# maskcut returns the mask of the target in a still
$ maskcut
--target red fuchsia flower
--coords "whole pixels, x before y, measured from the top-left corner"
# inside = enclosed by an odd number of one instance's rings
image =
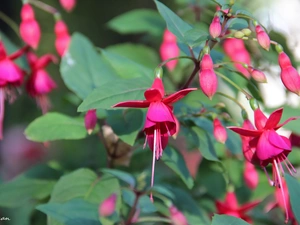
[[[168,141],[168,137],[174,135],[178,129],[176,126],[176,120],[172,110],[173,109],[172,104],[179,100],[185,96],[190,92],[198,89],[195,88],[190,88],[181,90],[175,93],[165,97],[165,93],[163,83],[161,78],[156,77],[151,87],[144,92],[145,100],[139,101],[127,101],[118,103],[111,107],[123,107],[144,108],[148,108],[146,119],[143,130],[146,135],[146,139],[145,144],[148,143],[149,147],[153,152],[152,172],[151,185],[152,188],[154,181],[154,173],[155,159],[158,160],[162,156],[164,148],[167,146]],[[150,197],[153,201],[152,193]]]
[[[238,203],[235,193],[230,191],[226,193],[225,200],[226,201],[222,202],[218,200],[216,202],[217,213],[220,214],[224,214],[232,216],[243,219],[244,220],[251,224],[252,224],[251,218],[246,214],[247,212],[251,210],[255,207],[261,202],[259,200],[255,201],[244,204],[240,206]]]
[[[298,95],[300,95],[300,77],[297,71],[292,65],[290,60],[286,53],[283,52],[279,53],[278,61],[281,69],[281,75],[280,73],[281,79],[285,87],[290,91]]]
[[[47,95],[48,94],[54,89],[57,87],[57,86],[54,80],[53,80],[45,69],[46,66],[51,62],[57,62],[57,60],[55,56],[50,54],[47,54],[39,58],[32,52],[28,52],[27,54],[27,58],[31,69],[31,74],[28,80],[27,81],[26,87],[27,91],[31,97],[36,98],[37,103],[40,108],[42,109],[43,114],[44,114],[49,110],[50,106],[51,105]]]
[[[251,67],[249,67],[249,71],[251,75],[252,78],[256,81],[260,83],[266,83],[267,81],[265,74],[261,71],[257,69],[255,69]]]
[[[215,16],[212,21],[210,25],[209,30],[210,35],[214,38],[216,38],[220,36],[222,30],[219,16]]]
[[[248,161],[246,159],[245,164],[244,174],[243,175],[246,186],[250,189],[253,190],[257,187],[259,180],[259,176],[257,171],[256,170],[254,165]]]
[[[97,120],[96,109],[91,109],[90,111],[89,109],[85,116],[85,127],[89,135],[90,134],[93,132],[93,131],[97,123]]]
[[[283,136],[279,135],[276,131],[280,128],[287,123],[292,120],[299,119],[296,117],[292,117],[287,120],[281,124],[279,124],[282,114],[283,108],[276,110],[267,118],[262,112],[259,108],[254,111],[256,129],[248,129],[236,127],[227,127],[240,135],[251,138],[248,141],[242,144],[248,144],[248,157],[252,155],[250,159],[254,164],[258,164],[263,167],[266,174],[271,185],[274,186],[281,187],[282,183],[281,174],[285,174],[281,163],[282,161],[290,174],[296,173],[295,169],[290,162],[287,157],[291,151],[292,147],[289,139]],[[265,168],[270,162],[272,164],[273,176],[273,180],[270,179]],[[286,214],[286,221],[288,221],[288,214]],[[282,192],[283,196],[285,194]]]
[[[218,142],[222,143],[223,145],[226,142],[227,138],[227,133],[226,129],[222,124],[218,118],[215,118],[213,121],[213,129],[214,127],[213,132],[214,136]]]
[[[28,49],[28,45],[23,48],[8,56],[4,45],[0,40],[0,141],[3,137],[3,128],[4,112],[4,108],[5,106],[4,102],[7,96],[7,93],[12,94],[10,90],[11,87],[16,87],[21,85],[23,81],[24,72],[13,62],[13,60],[21,56]],[[13,99],[13,96],[8,96],[12,99]]]
[[[107,217],[113,214],[115,210],[117,198],[117,196],[116,194],[112,194],[100,204],[98,211],[99,211],[99,215],[102,217]]]
[[[169,209],[170,214],[170,218],[172,222],[172,225],[188,225],[187,219],[186,218],[183,213],[179,211],[176,207],[172,205]]]
[[[67,25],[62,20],[58,20],[55,25],[54,31],[56,36],[55,45],[57,52],[60,56],[63,56],[68,47],[71,40],[71,38],[68,31]]]
[[[69,12],[72,11],[76,4],[76,0],[60,0],[60,3],[61,5],[65,10]]]
[[[20,30],[20,34],[24,42],[30,46],[35,49],[37,48],[40,40],[41,34],[40,28],[38,22],[36,21],[34,12],[30,4],[26,3],[28,4],[24,4],[21,10],[21,19]]]
[[[161,58],[163,61],[167,60],[171,58],[178,57],[180,53],[180,51],[177,45],[176,38],[176,36],[166,29],[164,32],[163,39],[163,41],[160,47],[160,54]],[[172,60],[166,63],[166,65],[169,71],[173,71],[175,68],[178,62],[178,60]]]
[[[262,48],[263,48],[268,51],[270,47],[270,39],[268,35],[260,25],[256,25],[255,30],[256,30],[256,34],[258,42]]]
[[[251,60],[250,55],[246,48],[242,39],[230,38],[226,39],[225,39],[223,43],[223,48],[226,55],[234,62],[236,62],[234,65],[238,71],[242,73],[245,77],[249,79],[250,78],[250,74],[248,70],[242,65],[242,63],[245,64],[249,65],[251,64]]]
[[[204,54],[204,55],[201,61],[200,65],[199,80],[200,86],[204,94],[211,100],[216,91],[218,86],[218,80],[213,68],[213,62],[209,54]]]

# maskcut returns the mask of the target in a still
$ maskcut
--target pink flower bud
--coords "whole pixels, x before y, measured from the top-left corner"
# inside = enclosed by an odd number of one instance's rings
[[[178,57],[180,53],[180,51],[177,45],[176,40],[176,36],[169,31],[167,30],[165,30],[163,37],[163,41],[160,47],[160,55],[162,60],[164,61],[169,59],[170,58]],[[172,60],[167,63],[166,62],[166,67],[167,67],[169,71],[173,71],[176,66],[178,62],[178,60]]]
[[[170,215],[170,219],[172,220],[172,224],[175,225],[188,225],[187,219],[186,218],[183,214],[183,213],[178,210],[175,206],[171,206],[169,209]]]
[[[116,194],[112,194],[100,204],[98,211],[99,211],[99,215],[102,217],[107,217],[113,214],[115,210],[117,198],[117,196]]]
[[[256,28],[255,27],[258,42],[262,48],[263,48],[268,51],[270,47],[270,39],[268,35],[262,28],[260,25],[257,25]]]
[[[257,187],[259,180],[259,176],[256,170],[254,165],[248,161],[246,159],[245,163],[244,178],[245,183],[249,189],[253,190]]]
[[[68,47],[71,40],[71,38],[69,34],[68,29],[64,21],[60,20],[56,22],[54,30],[56,36],[55,45],[57,51],[60,56],[63,56],[64,53]]]
[[[250,69],[250,73],[253,79],[258,82],[261,83],[266,83],[267,81],[265,74],[261,71],[256,69]]]
[[[216,75],[213,69],[213,63],[211,58],[209,54],[205,54],[202,59],[200,65],[199,80],[200,86],[203,92],[206,96],[211,99],[215,93],[217,89],[218,84],[218,80]]]
[[[76,4],[76,0],[60,0],[60,3],[61,5],[65,10],[69,12],[72,11]]]
[[[213,62],[211,56],[208,54],[204,54],[203,58],[202,59],[200,64],[200,68],[203,70],[208,69],[213,69]]]
[[[213,19],[211,25],[210,23],[209,31],[210,35],[214,38],[218,37],[219,36],[220,36],[222,28],[221,27],[220,18],[217,16],[216,15]]]
[[[91,134],[93,131],[97,123],[97,120],[96,109],[91,109],[93,110],[88,110],[88,111],[85,116],[85,126],[88,133],[89,134]]]
[[[278,59],[280,67],[281,67],[281,75],[280,73],[281,79],[285,87],[290,91],[298,95],[300,95],[300,77],[297,71],[291,64],[289,57],[283,52],[281,52]]]
[[[30,46],[35,49],[37,48],[40,40],[41,34],[40,28],[38,23],[35,19],[34,16],[34,12],[32,8],[29,4],[24,4],[21,11],[21,21],[22,19],[20,26],[20,34],[24,42]]]
[[[163,35],[163,42],[171,42],[175,43],[174,42],[176,43],[177,39],[175,35],[168,30],[166,28]]]
[[[223,126],[218,118],[215,118],[213,122],[213,128],[214,126],[213,132],[214,136],[218,142],[225,144],[224,143],[226,142],[227,138],[227,132],[224,126]]]

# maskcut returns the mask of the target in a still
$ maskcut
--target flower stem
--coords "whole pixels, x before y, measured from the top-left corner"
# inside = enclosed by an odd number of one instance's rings
[[[9,17],[1,11],[0,12],[0,19],[4,21],[17,35],[18,36],[20,37],[19,30],[19,26]]]
[[[160,63],[157,67],[161,67],[163,66],[170,61],[180,59],[189,59],[193,61],[195,63],[198,61],[194,58],[189,56],[178,56],[180,57],[176,57],[170,58]]]
[[[194,69],[191,74],[189,78],[185,84],[183,85],[181,89],[184,89],[188,87],[195,76],[199,70],[200,68],[200,64],[197,62],[195,62]]]
[[[158,217],[143,217],[139,219],[134,223],[152,222],[162,222],[171,224],[173,222],[170,219]]]
[[[133,219],[135,213],[139,198],[140,198],[140,193],[135,192],[135,199],[132,207],[129,213],[128,218],[125,223],[125,225],[129,225],[133,223],[132,222],[131,220]]]
[[[39,8],[55,16],[55,15],[60,14],[59,11],[55,8],[45,3],[38,0],[29,0],[29,3],[34,5]]]
[[[236,100],[236,98],[234,98],[226,94],[219,92],[217,92],[215,93],[223,96],[231,100],[237,104],[241,109],[246,111],[246,110],[243,105]]]

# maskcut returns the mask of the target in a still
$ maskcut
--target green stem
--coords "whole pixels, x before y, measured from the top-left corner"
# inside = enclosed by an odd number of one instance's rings
[[[18,36],[20,36],[19,31],[19,26],[9,17],[1,11],[0,12],[0,19],[4,21]]]
[[[242,106],[244,105],[242,105],[234,98],[226,94],[220,92],[216,92],[216,94],[218,94],[227,98],[231,100],[237,104],[241,109],[246,111],[246,109]]]
[[[32,4],[41,9],[55,16],[60,14],[58,10],[55,8],[43,2],[36,0],[31,0],[27,1],[31,4]]]
[[[193,61],[195,63],[198,61],[194,58],[189,56],[178,56],[180,57],[176,57],[170,58],[160,63],[157,67],[161,67],[163,66],[170,61],[180,59],[189,59]]]
[[[199,70],[200,68],[200,64],[197,60],[197,62],[195,62],[194,69],[192,72],[192,73],[189,78],[187,82],[185,83],[181,89],[184,89],[188,87],[195,76]]]
[[[150,222],[163,222],[167,223],[172,224],[172,221],[170,219],[158,217],[141,217],[143,218],[139,218],[135,223]]]
[[[228,78],[226,76],[219,72],[215,71],[216,75],[217,75],[222,78],[222,79],[226,81],[236,88],[236,89],[240,91],[245,95],[248,100],[252,98],[253,98],[250,94],[240,87],[235,83]]]

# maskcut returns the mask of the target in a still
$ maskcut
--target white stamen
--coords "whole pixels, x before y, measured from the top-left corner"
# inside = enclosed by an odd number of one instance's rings
[[[156,129],[154,129],[154,136],[153,151],[152,167],[151,185],[151,189],[153,187],[154,183],[154,172],[155,168],[156,152],[156,135],[157,137]],[[150,199],[153,203],[153,196],[151,191],[150,195]]]

